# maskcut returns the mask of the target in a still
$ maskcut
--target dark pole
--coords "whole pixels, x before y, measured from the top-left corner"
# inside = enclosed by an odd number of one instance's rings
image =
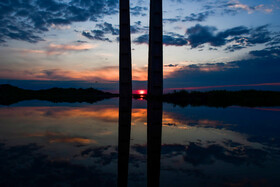
[[[149,52],[148,73],[148,96],[153,97],[157,97],[157,98],[162,96],[163,88],[163,49],[162,34],[163,30],[162,23],[162,0],[150,0],[150,20],[149,41]]]
[[[120,13],[119,17],[120,23],[120,33],[119,38],[120,42],[119,47],[119,92],[120,96],[119,101],[119,126],[118,149],[118,187],[127,187],[128,171],[129,156],[130,138],[131,120],[132,90],[132,82],[131,59],[131,47],[130,24],[130,19],[129,0],[120,0],[119,3]]]
[[[126,98],[120,97],[119,100],[119,121],[118,142],[118,187],[126,187],[128,182],[128,175],[129,155],[130,143],[131,123],[131,115],[132,99],[130,98]]]
[[[120,42],[119,51],[119,81],[119,91],[120,95],[127,98],[131,98],[132,94],[132,82],[131,61],[131,46],[130,25],[130,17],[129,4],[129,0],[120,0],[119,4],[120,12],[120,33],[119,38]]]
[[[148,99],[147,124],[147,186],[150,187],[159,187],[160,185],[160,168],[161,148],[162,126],[162,103],[160,100],[156,99]]]

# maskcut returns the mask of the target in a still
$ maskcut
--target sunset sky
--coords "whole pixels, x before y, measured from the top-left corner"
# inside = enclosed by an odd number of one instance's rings
[[[280,90],[280,0],[163,0],[164,84],[165,91],[176,88],[197,89],[234,89],[257,88],[271,90]],[[118,92],[118,47],[119,21],[118,0],[0,0],[0,84],[7,83],[24,88],[37,89],[55,87],[92,87],[108,91]],[[146,89],[148,52],[149,0],[132,0],[130,4],[131,10],[131,29],[132,45],[133,89]]]

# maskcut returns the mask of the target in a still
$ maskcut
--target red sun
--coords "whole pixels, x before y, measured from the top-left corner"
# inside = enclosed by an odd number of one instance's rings
[[[138,94],[142,95],[145,94],[146,94],[146,90],[138,90]]]

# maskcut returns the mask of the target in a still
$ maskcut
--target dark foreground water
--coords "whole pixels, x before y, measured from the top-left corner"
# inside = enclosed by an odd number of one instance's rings
[[[130,104],[124,102],[121,112],[119,125],[119,112],[118,99],[111,99],[92,104],[57,104],[35,101],[23,102],[8,107],[0,106],[0,186],[118,186],[157,186],[280,186],[280,108],[262,108],[230,107],[226,108],[192,107],[180,108],[164,102],[161,113],[161,103],[149,103],[149,119],[147,123],[147,101],[133,100],[131,113],[129,108]],[[158,125],[162,118],[162,126]],[[130,114],[132,118],[130,127]]]

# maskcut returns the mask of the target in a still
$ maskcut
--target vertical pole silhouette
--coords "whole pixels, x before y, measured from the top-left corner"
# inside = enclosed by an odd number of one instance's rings
[[[129,156],[130,142],[131,122],[131,115],[132,99],[130,98],[120,97],[119,102],[119,121],[118,142],[118,186],[121,187],[125,187],[127,186],[128,178],[128,174]]]
[[[129,0],[120,0],[119,4],[120,12],[120,18],[119,16],[120,24],[120,33],[119,37],[120,43],[119,50],[120,48],[119,55],[119,91],[122,96],[127,98],[132,96],[132,82],[131,61],[131,46],[130,25],[130,15],[129,4]]]
[[[162,0],[150,0],[150,19],[149,40],[149,46],[148,79],[148,95],[151,97],[160,97],[162,96],[163,88],[163,49],[162,34],[163,30],[162,23]]]
[[[147,124],[147,137],[148,135],[147,144],[147,186],[150,187],[159,187],[160,183],[160,167],[161,147],[162,125],[162,103],[160,100],[156,99],[148,99],[148,103]]]

